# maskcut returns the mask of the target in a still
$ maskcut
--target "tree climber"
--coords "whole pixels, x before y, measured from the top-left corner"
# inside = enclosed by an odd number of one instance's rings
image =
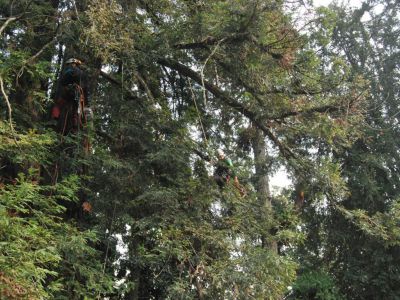
[[[71,58],[66,61],[66,66],[63,71],[60,79],[55,104],[52,109],[51,118],[57,120],[57,131],[62,134],[65,135],[72,131],[72,132],[76,132],[79,126],[80,126],[89,119],[92,118],[92,111],[89,105],[89,98],[87,84],[87,78],[81,67],[82,62],[75,58]]]
[[[51,114],[52,119],[57,120],[56,131],[63,135],[66,135],[70,133],[76,133],[83,129],[92,118],[93,114],[89,105],[88,84],[86,74],[81,68],[82,63],[79,59],[71,58],[65,62],[65,67],[62,72],[57,91],[55,103],[52,109]],[[85,212],[89,212],[92,210],[92,206],[86,199],[86,194],[81,191],[80,199],[81,209]],[[85,154],[90,153],[90,146],[89,139],[86,131],[82,136],[82,144]],[[70,205],[72,206],[67,209],[71,215],[77,215],[81,214],[81,210],[73,204]],[[87,170],[86,166],[82,166],[82,169],[78,172],[81,174],[86,174]]]
[[[240,184],[236,175],[232,161],[227,157],[226,157],[224,152],[222,149],[218,149],[217,154],[218,160],[215,165],[216,167],[214,173],[214,179],[220,188],[221,190],[230,180],[232,176],[234,179],[234,184],[235,186],[239,191],[242,196],[245,194],[243,187]]]

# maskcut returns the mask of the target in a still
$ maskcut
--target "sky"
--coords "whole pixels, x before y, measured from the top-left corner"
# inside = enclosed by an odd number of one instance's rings
[[[314,5],[317,6],[325,6],[329,5],[332,1],[330,0],[314,0]]]
[[[314,0],[314,6],[318,7],[319,6],[327,6],[332,2],[334,1],[330,0]],[[362,1],[360,0],[347,0],[342,2],[348,2],[349,6],[354,7],[359,7],[361,5]],[[341,2],[343,1],[339,1],[337,2]]]

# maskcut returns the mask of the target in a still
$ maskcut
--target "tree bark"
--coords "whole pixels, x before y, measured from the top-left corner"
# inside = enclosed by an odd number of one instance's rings
[[[268,168],[269,160],[265,138],[265,134],[261,129],[254,127],[255,133],[252,142],[253,150],[254,154],[255,174],[255,186],[257,194],[257,197],[261,207],[266,208],[261,210],[260,218],[262,222],[267,217],[264,212],[271,212],[272,208],[271,195],[270,193],[269,182]],[[266,237],[267,234],[264,234],[261,238],[262,246],[271,250],[277,253],[278,249],[276,241],[268,241]]]

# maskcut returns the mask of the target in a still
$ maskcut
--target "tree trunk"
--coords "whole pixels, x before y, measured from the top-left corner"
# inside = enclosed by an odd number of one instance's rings
[[[265,135],[263,131],[255,127],[254,126],[255,134],[252,141],[253,150],[254,154],[255,174],[255,186],[258,200],[261,206],[266,209],[261,211],[260,219],[263,220],[266,218],[265,212],[271,212],[272,208],[271,196],[270,192],[269,183],[268,169],[269,158],[267,150],[267,146],[265,140]],[[261,238],[263,247],[268,248],[277,253],[278,252],[277,245],[276,241],[267,241],[265,234]]]

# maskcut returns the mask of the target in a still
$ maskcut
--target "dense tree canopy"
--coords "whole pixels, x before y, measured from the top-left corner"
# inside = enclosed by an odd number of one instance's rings
[[[234,1],[100,0],[74,1],[0,0],[1,33],[0,98],[0,296],[7,299],[395,299],[399,297],[399,271],[398,134],[399,59],[398,50],[398,3],[394,1],[367,0],[357,9],[336,6],[314,9],[309,3],[274,0]],[[73,57],[83,60],[82,69],[88,80],[85,88],[95,117],[75,130],[60,130],[51,112],[62,94],[63,84],[60,79],[68,59]],[[218,147],[224,150],[233,162],[239,185],[233,179],[220,189],[212,177]],[[271,193],[269,180],[279,168],[285,168],[293,184],[279,192]],[[307,9],[313,11],[299,22],[297,17]]]
[[[367,86],[369,91],[365,108],[365,119],[362,129],[362,135],[356,142],[337,157],[342,167],[342,173],[347,182],[348,195],[340,205],[339,209],[317,212],[319,222],[310,229],[312,233],[305,249],[311,259],[309,269],[313,270],[316,264],[325,266],[325,270],[331,273],[342,293],[348,299],[396,299],[399,294],[398,284],[399,276],[399,260],[398,227],[399,223],[398,154],[398,99],[399,95],[398,82],[399,71],[398,50],[398,3],[394,1],[365,1],[360,8],[353,10],[340,7],[320,10],[320,15],[324,21],[330,25],[332,29],[329,42],[321,45],[321,51],[330,56],[341,55],[351,67],[351,78],[361,77],[368,82]],[[315,211],[310,212],[308,218],[315,219]],[[315,236],[319,236],[320,242],[316,242]],[[322,253],[321,242],[325,246]],[[321,32],[318,28],[315,33]]]

